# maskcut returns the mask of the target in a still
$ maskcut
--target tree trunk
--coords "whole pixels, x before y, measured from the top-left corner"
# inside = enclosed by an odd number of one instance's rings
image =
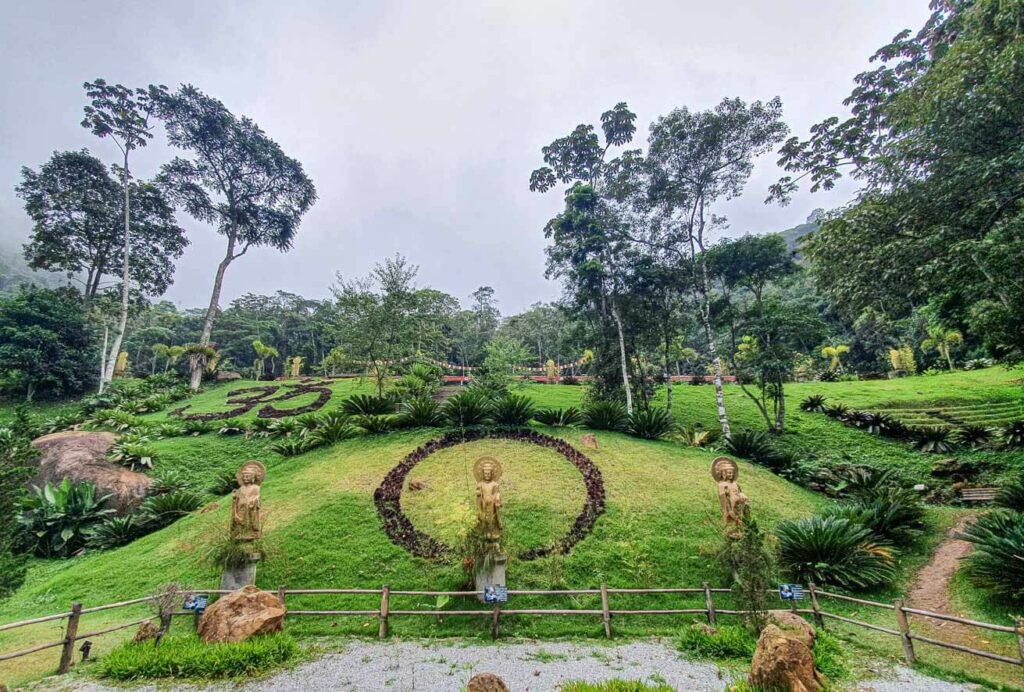
[[[778,403],[776,415],[775,430],[776,434],[782,434],[784,431],[785,405],[785,399],[782,380],[778,381]]]
[[[627,415],[633,415],[633,408],[632,395],[628,373],[627,361],[622,324],[617,307],[613,299],[611,309],[611,313],[616,324],[620,353],[620,361],[623,380],[625,391]]]
[[[666,335],[663,369],[663,373],[666,380],[667,406],[667,411],[670,416],[672,415],[673,399],[673,387],[672,376],[669,365],[670,338]]]
[[[951,356],[951,348],[947,345],[944,349],[944,354],[946,358],[950,372],[954,371],[954,365]]]
[[[31,403],[33,399],[36,388],[36,384],[34,380],[30,380],[27,385],[26,390],[26,402]]]
[[[128,164],[128,155],[126,150],[124,158],[123,184],[124,198],[124,241],[122,271],[122,281],[118,323],[111,346],[100,384],[100,394],[112,380],[126,326],[128,314],[129,288],[130,244],[130,198]]]
[[[697,258],[701,266],[702,290],[703,303],[701,313],[702,321],[708,343],[708,350],[712,357],[717,410],[722,434],[727,438],[732,435],[724,402],[721,361],[719,356],[713,331],[710,320],[710,284],[706,264],[702,258]]]
[[[100,381],[98,393],[102,394],[103,390],[103,377],[105,373],[108,337],[109,328],[104,318],[104,332],[103,341],[100,353]]]
[[[217,269],[210,302],[204,319],[203,326],[199,342],[200,346],[208,346],[212,332],[212,328],[218,305],[224,276],[227,268],[235,258],[234,251],[236,241],[234,228],[232,228],[228,241],[227,250]],[[190,389],[197,392],[201,383],[203,366],[197,358],[193,359],[190,376]]]

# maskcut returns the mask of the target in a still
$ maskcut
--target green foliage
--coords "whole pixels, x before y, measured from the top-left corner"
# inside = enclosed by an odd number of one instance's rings
[[[217,474],[208,489],[209,493],[218,497],[227,495],[238,488],[238,484],[235,470],[223,470]]]
[[[311,447],[309,440],[298,438],[285,438],[271,445],[271,450],[285,457],[290,457],[300,455],[308,451]]]
[[[149,444],[149,438],[137,436],[125,436],[115,442],[108,454],[109,461],[137,470],[141,468],[152,470],[157,454]]]
[[[102,678],[120,681],[146,680],[167,678],[206,680],[249,677],[278,667],[299,655],[299,647],[289,635],[282,633],[255,637],[242,643],[205,644],[194,635],[165,637],[159,647],[149,643],[136,644],[128,642],[119,646],[99,662],[97,673]]]
[[[839,466],[831,471],[831,481],[828,488],[831,495],[868,501],[872,500],[890,488],[898,486],[895,469],[882,469],[861,465]]]
[[[1024,513],[1024,473],[1018,473],[1016,476],[1008,480],[1004,481],[994,500],[994,504],[1000,507],[1018,512]]]
[[[516,394],[508,394],[494,401],[492,414],[494,422],[501,425],[524,426],[535,416],[536,408],[532,401],[528,396]]]
[[[94,484],[88,483],[72,483],[66,477],[61,484],[55,487],[47,482],[44,487],[32,486],[30,494],[23,499],[18,521],[22,528],[31,552],[41,557],[69,558],[85,546],[89,530],[114,512],[103,507],[109,496],[97,497]]]
[[[768,434],[763,431],[740,430],[732,432],[725,442],[725,449],[730,454],[773,469],[779,467],[779,459],[777,450]]]
[[[707,447],[714,444],[720,438],[720,431],[712,429],[706,429],[700,425],[695,423],[678,427],[678,436],[681,442],[690,447],[696,447],[700,448]]]
[[[401,377],[394,388],[403,400],[414,398],[430,397],[439,390],[442,380],[442,371],[435,366],[422,363],[414,363]]]
[[[993,432],[991,428],[980,425],[964,425],[955,432],[955,440],[959,444],[972,449],[983,447],[992,441],[993,437]]]
[[[850,677],[851,673],[848,654],[843,644],[833,635],[819,627],[816,632],[815,643],[813,650],[815,666],[830,681],[839,681]]]
[[[357,425],[364,430],[367,434],[376,435],[387,433],[395,429],[398,425],[399,420],[397,416],[393,414],[388,414],[384,415],[368,415],[354,416],[352,420]]]
[[[345,400],[342,405],[342,409],[344,413],[351,416],[360,415],[366,416],[379,415],[394,413],[395,409],[394,403],[388,398],[383,396],[375,396],[364,394],[356,394]]]
[[[289,417],[274,419],[267,428],[268,435],[273,439],[282,438],[289,438],[296,435],[300,432],[300,427],[298,422],[295,418]]]
[[[920,452],[942,454],[949,453],[953,448],[953,430],[945,426],[925,428],[915,429],[911,430],[912,442],[914,448]]]
[[[919,498],[910,492],[897,489],[888,489],[879,493],[875,497],[834,506],[827,511],[823,516],[841,518],[866,529],[870,532],[872,540],[879,543],[890,543],[900,546],[908,546],[914,543],[923,533],[925,526],[925,509]]]
[[[823,413],[826,409],[826,397],[823,395],[812,395],[807,397],[801,402],[800,407],[801,410],[806,412]]]
[[[756,637],[746,628],[734,625],[723,625],[713,628],[695,622],[692,626],[685,628],[676,643],[678,649],[703,658],[720,659],[748,659],[752,657],[756,648]]]
[[[444,419],[441,412],[441,405],[428,396],[418,396],[403,402],[401,409],[401,423],[408,427],[433,427],[440,426]]]
[[[744,527],[742,535],[737,539],[731,536],[726,536],[724,546],[718,557],[718,561],[733,577],[733,591],[742,610],[749,611],[743,618],[754,632],[760,632],[766,625],[769,607],[769,594],[772,588],[776,574],[776,562],[774,546],[770,541],[770,537],[764,534],[755,520],[751,519]]]
[[[563,692],[675,692],[670,686],[660,684],[650,685],[640,681],[613,679],[595,683],[582,681],[569,681],[561,684],[559,689]]]
[[[199,420],[185,420],[182,425],[183,431],[185,435],[195,437],[212,432],[215,428],[214,424],[211,422]]]
[[[1002,431],[1001,436],[1004,444],[1011,449],[1024,449],[1024,420],[1018,420],[1007,425]]]
[[[20,586],[25,576],[24,558],[15,554],[15,544],[18,525],[17,516],[24,494],[24,482],[30,475],[30,464],[38,455],[38,451],[30,444],[28,439],[17,436],[12,429],[0,426],[0,601]]]
[[[90,529],[88,533],[87,542],[90,547],[101,549],[112,549],[129,543],[144,531],[142,524],[133,514],[124,516],[112,516]]]
[[[493,408],[493,403],[487,392],[481,389],[472,388],[462,392],[446,400],[442,406],[442,413],[449,424],[453,426],[464,427],[484,424],[490,419]]]
[[[853,590],[865,589],[889,583],[895,575],[895,562],[892,550],[875,542],[868,529],[839,517],[812,517],[807,519],[782,522],[776,529],[780,548],[779,555],[781,564],[796,580],[824,585],[834,585]]]
[[[182,517],[200,508],[204,503],[203,496],[193,491],[187,490],[180,490],[174,492],[148,497],[141,504],[138,511],[141,517],[145,517],[146,521],[154,526],[160,527],[168,525]]]
[[[330,416],[323,419],[319,427],[314,430],[307,438],[308,442],[311,446],[321,446],[333,444],[358,436],[361,432],[359,428],[351,423],[347,417],[339,416]]]
[[[538,422],[553,427],[574,427],[582,424],[584,418],[582,412],[576,407],[570,406],[563,409],[555,408],[541,409],[536,412],[533,417]]]
[[[998,596],[1017,603],[1024,603],[1024,562],[1021,558],[1024,553],[1024,514],[1014,511],[998,510],[983,514],[963,531],[962,538],[973,544],[974,549],[964,560],[967,577],[975,587],[989,589]]]
[[[584,426],[596,430],[623,431],[629,423],[625,408],[621,404],[611,401],[593,401],[584,408]]]
[[[644,439],[656,440],[667,436],[675,427],[674,420],[667,410],[659,407],[651,407],[644,409],[636,409],[628,419],[626,431],[630,435]]]

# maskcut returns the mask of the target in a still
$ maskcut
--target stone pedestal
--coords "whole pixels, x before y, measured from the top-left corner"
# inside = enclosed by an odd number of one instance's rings
[[[501,556],[493,561],[490,569],[484,570],[477,570],[475,573],[475,586],[476,590],[481,592],[477,599],[481,602],[485,602],[482,592],[489,586],[506,586],[506,568],[507,556]]]
[[[247,585],[255,585],[256,571],[258,562],[262,558],[259,553],[252,554],[249,560],[240,566],[227,568],[223,571],[220,588],[222,590],[228,590],[235,591]]]

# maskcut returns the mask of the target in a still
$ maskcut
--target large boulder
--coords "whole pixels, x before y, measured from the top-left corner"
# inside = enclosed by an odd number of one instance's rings
[[[225,643],[245,641],[252,636],[282,631],[286,608],[277,596],[250,585],[222,597],[206,609],[199,623],[198,634],[205,643]]]
[[[136,509],[146,496],[151,482],[149,477],[109,461],[106,455],[118,437],[114,433],[105,432],[70,431],[50,434],[33,440],[32,444],[42,453],[36,462],[37,468],[32,483],[41,487],[47,482],[57,485],[67,478],[73,483],[90,482],[96,486],[98,496],[109,495],[108,505],[122,515],[130,513]]]
[[[823,675],[816,670],[812,648],[803,641],[805,633],[782,628],[774,624],[768,624],[761,632],[751,666],[750,684],[756,688],[786,690],[793,692],[817,692],[825,689],[827,681]]]
[[[509,689],[502,679],[490,673],[481,673],[473,676],[468,682],[466,688],[467,692],[509,692]]]
[[[768,612],[768,623],[775,625],[789,635],[803,642],[812,651],[816,640],[816,632],[814,627],[805,619],[798,614],[787,610],[773,610]]]

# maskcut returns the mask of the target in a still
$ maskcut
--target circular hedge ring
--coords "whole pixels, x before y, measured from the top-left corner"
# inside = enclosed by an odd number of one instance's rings
[[[451,548],[416,528],[402,510],[400,500],[406,477],[415,466],[435,452],[468,442],[485,439],[505,439],[526,442],[558,452],[580,471],[587,491],[584,506],[568,533],[553,544],[525,552],[518,556],[519,560],[528,561],[554,554],[566,554],[577,543],[591,533],[597,519],[605,511],[605,491],[601,472],[588,457],[563,440],[528,430],[468,430],[451,432],[429,441],[408,455],[386,475],[380,486],[374,491],[374,502],[386,533],[393,542],[416,556],[436,560],[451,553]]]

